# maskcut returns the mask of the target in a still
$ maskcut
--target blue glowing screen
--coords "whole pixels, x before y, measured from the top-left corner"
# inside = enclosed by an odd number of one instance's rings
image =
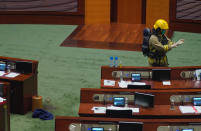
[[[91,128],[92,131],[104,131],[104,128],[96,127]]]
[[[194,131],[194,129],[182,129],[182,131]]]
[[[5,71],[6,69],[6,64],[4,63],[0,63],[0,71]]]
[[[201,97],[194,97],[193,100],[193,105],[196,106],[201,106]]]
[[[125,98],[123,97],[115,97],[114,96],[113,101],[114,106],[125,106]]]
[[[141,78],[141,74],[137,73],[132,73],[131,76],[131,80],[134,81],[139,81]]]

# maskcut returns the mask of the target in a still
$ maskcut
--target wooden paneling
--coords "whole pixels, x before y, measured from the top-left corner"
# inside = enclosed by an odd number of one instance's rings
[[[197,20],[201,20],[201,1],[195,0],[188,1],[180,0],[178,1],[177,2],[176,17],[178,19],[195,20],[195,21]]]
[[[102,23],[110,23],[110,0],[85,0],[85,24]]]
[[[117,3],[118,8],[117,11],[118,9],[117,17],[117,21],[120,23],[138,24],[140,24],[142,23],[142,1],[140,0],[118,0],[118,5]]]
[[[10,11],[6,10],[4,11],[0,11],[0,20],[1,18],[0,24],[74,24],[72,25],[79,24],[84,24],[85,2],[85,0],[78,0],[78,5],[76,10],[78,11],[74,12],[71,11],[69,12],[61,11],[18,11],[20,10],[14,11]],[[1,4],[0,7],[1,9]]]
[[[60,0],[56,1],[48,0],[27,0],[26,2],[24,1],[19,0],[17,1],[4,0],[0,0],[0,11],[51,11],[68,12],[77,12],[78,4],[78,0]]]
[[[192,9],[189,11],[195,11],[194,13],[196,14],[192,14],[190,13],[187,15],[185,15],[185,10],[181,11],[179,11],[181,7],[182,8],[184,9],[185,6],[188,6],[190,5],[188,4],[185,5],[185,2],[186,2],[190,3],[194,1],[186,1],[181,5],[180,4],[182,3],[178,3],[179,4],[179,8],[177,9],[177,1],[175,0],[170,0],[170,29],[174,31],[192,32],[197,33],[201,33],[201,23],[200,16],[199,12],[198,12],[194,10],[197,10],[197,7],[201,8],[196,4],[196,6],[194,7],[189,8]],[[181,19],[176,18],[177,11],[178,12],[180,12],[183,17],[179,18]],[[188,18],[185,18],[189,15],[191,16],[195,16],[187,19]]]
[[[57,15],[26,15],[18,15],[12,14],[14,15],[0,15],[0,20],[1,18],[0,24],[68,24],[72,25],[83,24],[84,22],[84,16],[82,15],[69,15],[65,16]]]
[[[153,26],[153,25],[157,19],[165,19],[168,23],[169,21],[169,0],[147,0],[146,3],[147,4],[146,7],[146,26],[150,28],[154,27]]]

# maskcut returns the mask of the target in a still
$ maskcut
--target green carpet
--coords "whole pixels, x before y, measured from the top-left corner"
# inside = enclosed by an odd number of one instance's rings
[[[58,115],[63,116],[78,116],[78,112],[80,96],[80,88],[100,88],[100,69],[101,65],[109,65],[109,56],[118,56],[124,66],[148,66],[146,58],[139,52],[123,51],[111,50],[91,49],[81,48],[61,47],[59,46],[62,42],[77,26],[63,25],[6,25],[2,24],[0,27],[0,56],[6,56],[20,58],[38,60],[39,62],[38,73],[38,89],[39,95],[43,96],[43,103],[45,108],[56,116]],[[185,44],[173,50],[168,53],[169,62],[170,66],[190,66],[201,65],[200,55],[199,55],[201,47],[201,34],[177,32],[174,35],[173,40],[178,40],[180,37],[185,39]],[[54,131],[54,120],[45,121],[31,118],[32,112],[30,112],[25,115],[11,115],[11,131]]]

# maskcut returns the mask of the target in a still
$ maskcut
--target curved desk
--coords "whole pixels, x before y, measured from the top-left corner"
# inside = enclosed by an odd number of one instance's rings
[[[106,118],[88,117],[73,117],[61,116],[57,116],[55,122],[55,131],[74,131],[73,128],[77,129],[76,130],[76,131],[80,131],[82,126],[93,127],[93,126],[98,127],[104,127],[104,123],[106,127],[111,127],[111,125],[115,127],[116,125],[117,129],[111,130],[112,131],[121,131],[123,130],[119,130],[118,127],[119,123],[122,122],[139,122],[143,123],[143,131],[177,131],[177,129],[188,128],[193,128],[198,127],[199,124],[200,126],[201,119],[132,119],[114,118]],[[194,129],[194,131],[199,131],[199,129]],[[88,129],[84,130],[81,131],[83,131],[88,131]],[[78,126],[78,128],[75,127]],[[71,130],[69,129],[70,127],[71,129]]]
[[[179,106],[174,106],[174,110],[171,110],[171,109],[170,105],[155,105],[154,108],[143,108],[141,107],[140,106],[138,114],[137,112],[133,112],[132,117],[132,118],[143,119],[153,119],[160,118],[158,119],[170,118],[168,119],[172,118],[173,119],[178,118],[182,119],[186,118],[190,119],[191,118],[201,118],[201,113],[187,113],[183,114],[179,109]],[[79,114],[80,116],[85,117],[106,117],[106,113],[93,113],[95,112],[91,109],[94,107],[104,107],[106,106],[102,104],[86,103],[80,103]],[[137,108],[139,107],[137,107],[128,105],[130,106],[128,107]],[[107,105],[108,108],[111,105]]]
[[[175,104],[179,105],[182,104],[186,105],[188,104],[192,104],[192,97],[201,97],[201,90],[199,89],[185,90],[187,89],[177,89],[171,90],[167,89],[161,90],[155,90],[151,89],[147,90],[141,89],[117,89],[119,88],[111,89],[107,89],[89,88],[81,88],[80,95],[80,103],[92,103],[99,104],[108,103],[112,103],[112,99],[115,95],[116,96],[127,97],[128,96],[133,98],[135,92],[138,92],[142,93],[155,95],[154,100],[154,104],[157,105],[170,105],[171,101],[169,100],[174,99]],[[129,103],[133,103],[134,99],[130,99],[129,102]],[[111,99],[111,100],[107,100],[110,99]]]
[[[16,58],[6,57],[0,56],[0,61],[5,61],[3,62],[9,63],[24,62],[31,63],[31,71],[28,73],[18,72],[16,73],[20,73],[18,76],[14,77],[6,77],[6,74],[2,76],[0,76],[0,81],[7,82],[11,83],[10,84],[10,103],[11,109],[10,111],[11,113],[24,114],[31,110],[32,106],[32,96],[37,95],[37,79],[38,69],[37,71],[38,65],[38,61],[33,60],[29,60]],[[15,70],[11,70],[11,72],[16,72],[17,69],[13,69]]]
[[[199,69],[201,69],[201,66],[194,66],[174,67],[145,67],[125,66],[121,67],[123,68],[117,67],[118,68],[106,66],[102,66],[101,69],[101,88],[122,88],[120,87],[119,87],[118,83],[120,80],[120,72],[123,72],[123,80],[127,81],[131,81],[131,77],[130,74],[134,72],[142,73],[141,74],[141,81],[138,81],[144,83],[147,85],[151,85],[151,89],[196,89],[200,89],[201,87],[201,81],[194,80],[194,72]],[[152,80],[152,75],[153,69],[170,69],[170,81],[171,85],[163,85],[162,81],[158,81]],[[115,85],[114,86],[110,86],[104,85],[104,80],[113,80],[115,81]]]

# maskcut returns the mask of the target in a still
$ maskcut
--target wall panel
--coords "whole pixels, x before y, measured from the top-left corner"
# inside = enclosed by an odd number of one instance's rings
[[[118,2],[117,7],[118,5],[117,12],[117,21],[120,23],[137,24],[141,24],[142,22],[142,0],[118,0]]]
[[[85,24],[89,24],[102,23],[110,23],[110,0],[85,0]]]
[[[66,0],[52,1],[52,2],[49,0],[45,1],[39,0],[26,0],[28,1],[21,0],[15,1],[17,0],[0,0],[0,20],[1,18],[0,24],[71,24],[75,25],[76,24],[84,24],[84,20],[85,0]]]
[[[166,20],[169,24],[169,0],[147,0],[146,3],[147,4],[146,7],[146,26],[152,28],[154,23],[155,23],[156,20],[161,18]]]

